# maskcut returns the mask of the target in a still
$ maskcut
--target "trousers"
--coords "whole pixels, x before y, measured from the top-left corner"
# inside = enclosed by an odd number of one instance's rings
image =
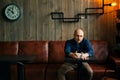
[[[64,63],[59,69],[57,72],[57,80],[66,80],[65,74],[69,71],[76,69],[77,71],[77,66],[78,68],[77,64],[68,63]],[[82,62],[82,64],[80,68],[81,68],[80,71],[81,69],[81,74],[77,76],[82,76],[80,77],[85,76],[85,79],[83,80],[92,80],[93,75],[93,71],[90,66],[87,62]],[[84,72],[87,74],[82,74]]]

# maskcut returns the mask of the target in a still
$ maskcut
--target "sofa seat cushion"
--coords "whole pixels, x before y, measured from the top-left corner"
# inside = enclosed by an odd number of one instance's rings
[[[101,78],[107,75],[113,74],[115,71],[116,70],[113,70],[108,67],[107,68],[105,64],[101,65],[103,64],[90,64],[90,65],[93,70],[93,80],[99,79],[100,80],[101,80]]]
[[[108,68],[108,66],[107,68],[105,64],[101,65],[103,64],[97,64],[93,63],[95,64],[90,64],[91,68],[92,68],[94,73],[98,72],[101,73],[99,72],[104,73],[105,71],[110,72],[114,72],[114,70]]]
[[[11,64],[11,80],[18,80],[17,77],[18,77],[17,72],[17,64],[13,64],[12,66]]]
[[[101,78],[107,75],[113,74],[115,71],[108,68],[106,68],[105,64],[101,65],[103,64],[97,64],[93,63],[95,64],[90,64],[90,65],[93,70],[93,80],[99,79],[100,80],[101,80]],[[67,80],[77,80],[78,76],[77,75],[77,71],[76,70],[72,70],[72,71],[67,72],[66,76]],[[86,80],[82,78],[84,78],[86,77],[83,77],[83,74],[82,77],[81,76],[82,80]]]
[[[56,80],[57,76],[57,72],[60,67],[63,65],[61,64],[48,64],[46,71],[46,80]],[[67,80],[77,80],[78,76],[77,78],[77,71],[76,70],[72,70],[68,72],[67,71],[66,76]]]
[[[76,70],[72,70],[68,72],[67,71],[66,76],[67,80],[78,80],[77,73],[77,71]]]
[[[93,76],[94,74],[93,78],[95,78],[93,80],[99,79],[100,78],[104,76],[104,74],[106,67],[105,66],[100,64],[101,65],[97,64],[90,64],[90,65],[93,70]],[[78,78],[77,74],[77,70],[73,70],[68,72],[67,71],[66,78],[69,80],[77,80],[77,76]],[[86,77],[82,77],[84,76],[84,73],[81,78],[85,78]],[[84,80],[86,79],[81,79]],[[80,75],[79,74],[79,76],[80,76]]]
[[[45,70],[47,66],[47,64],[25,64],[25,74],[26,78],[25,76],[26,79],[24,80],[45,80]],[[13,65],[11,68],[11,73],[12,71],[11,76],[12,79],[10,80],[18,80],[17,77],[17,65]]]
[[[46,80],[56,80],[57,76],[57,72],[59,68],[60,68],[62,64],[48,64],[47,68],[46,69]]]
[[[27,75],[26,80],[45,80],[45,70],[47,66],[47,64],[27,64],[26,66],[25,64],[26,72],[26,77]]]

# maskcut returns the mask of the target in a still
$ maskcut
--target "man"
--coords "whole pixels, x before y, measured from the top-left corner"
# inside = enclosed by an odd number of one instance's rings
[[[64,51],[65,51],[65,55],[67,56],[75,59],[80,58],[84,60],[85,59],[90,56],[93,56],[93,51],[92,47],[90,43],[87,39],[84,38],[84,33],[82,29],[76,29],[74,32],[74,38],[66,41]],[[76,66],[78,65],[71,63],[64,63],[58,71],[58,77],[57,75],[58,80],[66,80],[65,77],[65,75],[68,71],[73,70],[78,67]],[[88,74],[84,75],[78,75],[82,77],[83,76],[85,76],[87,79],[84,80],[92,80],[93,72],[91,68],[87,62],[82,62],[81,68],[83,69],[80,69]]]

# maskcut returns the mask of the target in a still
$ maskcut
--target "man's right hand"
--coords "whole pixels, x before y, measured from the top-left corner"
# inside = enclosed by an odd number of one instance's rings
[[[69,56],[74,59],[78,59],[79,58],[77,54],[76,55],[77,52],[73,53],[70,53]]]

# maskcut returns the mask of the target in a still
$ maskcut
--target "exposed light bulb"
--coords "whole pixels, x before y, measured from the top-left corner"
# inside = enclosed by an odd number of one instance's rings
[[[85,17],[83,16],[81,16],[81,19],[85,19]]]
[[[111,3],[111,6],[116,6],[117,4],[118,3],[115,2]]]

